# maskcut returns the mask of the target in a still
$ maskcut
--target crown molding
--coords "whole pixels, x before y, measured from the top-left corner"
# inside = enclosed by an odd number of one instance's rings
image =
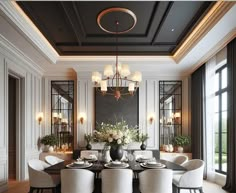
[[[96,62],[100,61],[107,62],[115,61],[115,56],[61,56],[59,57],[58,58],[57,63],[72,62]],[[154,62],[170,62],[175,63],[175,62],[171,56],[139,56],[134,56],[131,55],[127,56],[118,56],[120,61],[125,62],[137,61]]]
[[[214,46],[214,48],[203,57],[199,60],[197,64],[193,66],[194,67],[187,72],[189,74],[191,74],[193,72],[199,67],[205,63],[211,58],[214,56],[221,50],[225,47],[226,47],[228,43],[236,37],[236,28],[233,29],[233,30],[228,33],[225,37]]]
[[[57,60],[59,56],[58,54],[47,40],[33,23],[17,4],[16,2],[12,1],[1,1],[0,4],[0,8],[7,17],[17,26],[19,30],[25,34],[32,42],[52,63],[56,63]]]
[[[16,63],[20,61],[19,60],[28,65],[28,67],[34,71],[34,72],[38,74],[43,75],[44,70],[37,64],[26,55],[20,50],[16,47],[4,37],[0,34],[0,48],[2,48],[2,53],[10,59],[16,62]],[[0,51],[1,53],[1,49]]]
[[[226,1],[228,2],[220,1],[219,1],[215,3],[215,4],[206,15],[200,22],[193,30],[190,34],[182,44],[178,50],[174,53],[173,58],[176,62],[177,63],[179,63],[189,52],[192,49],[212,28],[230,9],[234,6],[236,2],[232,2]]]

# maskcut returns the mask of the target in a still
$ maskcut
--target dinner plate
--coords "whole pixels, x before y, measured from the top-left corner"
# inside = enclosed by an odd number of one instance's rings
[[[142,167],[155,169],[160,168],[164,168],[167,166],[164,164],[158,165],[160,164],[156,165],[149,165],[145,163],[140,163],[140,164]]]
[[[92,166],[93,164],[94,163],[83,164],[83,165],[71,163],[71,164],[66,165],[67,168],[75,168],[73,169],[78,168],[76,169],[88,168]]]
[[[105,167],[110,168],[114,168],[112,169],[117,168],[125,168],[129,167],[129,164],[128,163],[116,164],[108,163],[104,165]]]

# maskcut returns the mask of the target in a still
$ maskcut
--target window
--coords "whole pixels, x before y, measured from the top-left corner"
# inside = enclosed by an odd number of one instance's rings
[[[214,99],[215,107],[214,119],[215,137],[215,170],[218,172],[222,173],[226,173],[227,169],[227,68],[225,64],[224,66],[223,66],[216,70],[215,79],[215,101]]]

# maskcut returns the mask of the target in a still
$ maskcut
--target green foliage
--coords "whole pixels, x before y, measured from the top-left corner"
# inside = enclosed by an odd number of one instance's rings
[[[180,135],[175,137],[174,136],[173,143],[174,145],[179,146],[185,146],[190,144],[191,142],[191,140],[189,136],[186,136]]]
[[[142,143],[146,141],[149,137],[148,134],[144,134],[142,133],[138,135],[137,136],[137,140],[138,142],[142,142]]]
[[[87,144],[91,144],[89,143],[93,141],[93,136],[89,134],[85,134],[84,137],[85,141],[86,139]]]
[[[41,143],[45,145],[49,145],[52,146],[57,145],[58,141],[57,137],[54,135],[48,135],[44,136],[41,140]]]

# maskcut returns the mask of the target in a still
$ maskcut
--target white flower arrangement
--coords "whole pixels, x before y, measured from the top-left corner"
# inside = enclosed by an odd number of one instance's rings
[[[99,125],[97,125],[97,129],[94,131],[93,140],[97,142],[106,142],[107,145],[119,145],[119,144],[123,145],[128,144],[134,141],[136,141],[138,135],[138,131],[137,126],[133,127],[129,127],[125,121],[123,120],[114,124],[104,123],[103,122]]]

